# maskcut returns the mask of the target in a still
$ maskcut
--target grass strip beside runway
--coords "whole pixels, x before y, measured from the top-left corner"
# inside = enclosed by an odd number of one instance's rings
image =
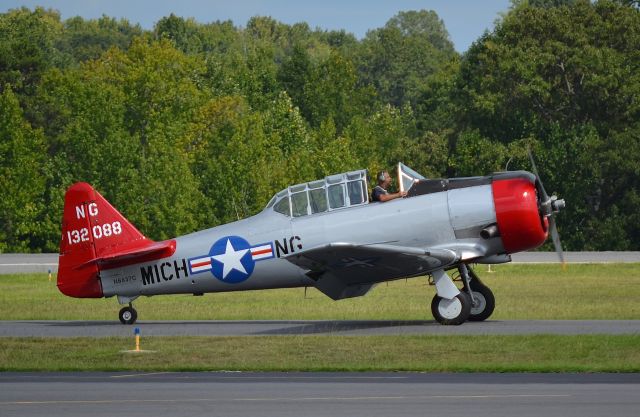
[[[219,293],[196,297],[185,295],[142,297],[134,302],[140,320],[431,320],[430,304],[435,291],[424,277],[379,284],[364,297],[334,301],[312,288],[305,293],[303,288],[275,290]],[[491,287],[496,297],[496,310],[491,318],[496,320],[559,319],[640,319],[640,264],[571,264],[564,270],[558,265],[496,265],[490,274],[486,265],[479,265],[475,270],[484,282]],[[64,296],[57,289],[54,276],[50,282],[45,273],[0,276],[0,320],[117,320],[117,313],[120,307],[115,299],[75,299]]]
[[[134,338],[0,338],[0,371],[298,371],[417,371],[440,372],[640,372],[640,335],[587,335],[565,336],[543,335],[516,336],[282,336],[218,337],[148,337],[142,339],[141,349],[152,351],[144,353],[127,353],[122,351],[134,348]]]

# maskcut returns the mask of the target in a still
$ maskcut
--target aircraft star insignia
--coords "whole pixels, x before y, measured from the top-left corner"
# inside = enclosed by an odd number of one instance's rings
[[[219,255],[212,256],[213,259],[223,264],[222,279],[223,280],[234,270],[247,275],[247,271],[240,260],[249,252],[249,248],[245,249],[236,250],[233,246],[229,237],[226,243],[225,252]]]
[[[215,278],[223,282],[235,284],[242,282],[248,279],[254,271],[255,261],[252,256],[251,249],[251,245],[244,238],[237,236],[227,236],[219,239],[213,244],[208,254],[211,261],[211,271]]]
[[[188,259],[189,271],[191,275],[209,272],[217,279],[225,283],[235,284],[240,283],[248,279],[252,274],[254,270],[256,262],[271,259],[275,257],[273,246],[271,242],[252,245],[246,240],[239,236],[226,236],[217,240],[212,246],[208,254]]]

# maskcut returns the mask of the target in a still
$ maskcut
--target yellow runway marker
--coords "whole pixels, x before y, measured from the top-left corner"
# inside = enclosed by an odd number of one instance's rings
[[[140,347],[140,328],[136,327],[134,330],[135,338],[135,349],[133,350],[126,350],[120,351],[123,353],[150,353],[155,352],[157,351],[149,350],[141,350]]]

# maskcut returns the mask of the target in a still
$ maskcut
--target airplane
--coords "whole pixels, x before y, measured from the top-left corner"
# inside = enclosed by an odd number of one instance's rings
[[[57,286],[67,296],[82,298],[116,297],[123,307],[118,314],[121,324],[133,324],[138,318],[132,302],[139,297],[166,294],[187,294],[299,287],[314,287],[334,300],[363,296],[377,283],[411,277],[427,276],[436,289],[431,305],[431,311],[436,321],[444,325],[458,325],[468,321],[482,321],[490,317],[495,307],[495,296],[475,273],[469,264],[496,264],[510,262],[512,253],[536,248],[545,242],[550,232],[561,257],[562,252],[553,216],[565,206],[564,200],[548,196],[533,164],[535,174],[527,171],[507,171],[484,176],[446,179],[428,179],[401,163],[397,164],[397,182],[407,196],[382,203],[370,201],[368,170],[359,170],[332,175],[319,180],[291,186],[275,194],[262,211],[248,218],[160,242],[149,240],[88,183],[78,182],[69,187],[65,195]],[[457,270],[462,284],[459,289],[447,271]]]

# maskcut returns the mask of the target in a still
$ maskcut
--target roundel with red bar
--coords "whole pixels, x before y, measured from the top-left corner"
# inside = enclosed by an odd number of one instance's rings
[[[222,282],[230,284],[237,284],[246,281],[252,274],[255,268],[256,261],[274,258],[273,244],[269,243],[261,244],[252,246],[248,241],[239,236],[226,236],[217,240],[211,247],[207,255],[189,259],[189,264],[191,275],[209,271],[214,277]]]

